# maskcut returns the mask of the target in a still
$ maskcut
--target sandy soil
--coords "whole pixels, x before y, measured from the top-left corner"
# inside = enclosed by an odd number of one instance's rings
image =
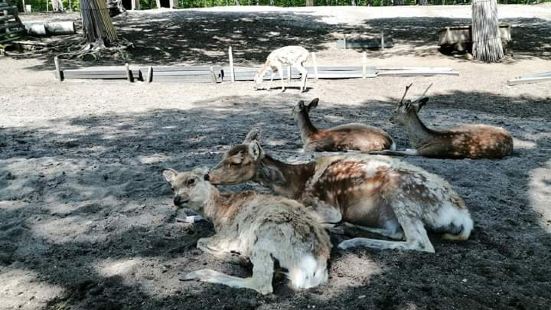
[[[549,309],[551,294],[551,86],[546,83],[508,87],[505,80],[522,74],[551,70],[551,6],[500,6],[500,15],[513,24],[513,53],[501,64],[473,63],[462,58],[438,54],[435,33],[440,26],[468,23],[468,7],[348,8],[310,8],[296,9],[240,8],[197,10],[134,12],[115,20],[121,36],[136,44],[127,56],[131,64],[224,63],[227,44],[233,44],[239,64],[257,64],[276,46],[300,43],[317,52],[319,64],[359,64],[361,51],[334,49],[334,35],[345,32],[376,34],[382,29],[394,37],[396,48],[368,52],[369,61],[376,66],[427,66],[456,68],[461,76],[405,77],[309,82],[310,90],[300,95],[295,87],[284,93],[253,90],[251,83],[175,84],[80,81],[55,82],[51,69],[53,52],[35,52],[15,57],[0,57],[0,291],[0,308],[105,309],[131,308],[218,309],[275,308],[506,309]],[[437,254],[360,250],[348,252],[333,251],[328,285],[303,292],[291,292],[282,279],[277,279],[275,294],[268,296],[211,284],[178,281],[184,273],[206,267],[242,276],[249,274],[251,268],[215,259],[194,248],[197,239],[214,233],[208,223],[184,224],[174,221],[180,215],[171,205],[171,194],[160,173],[166,167],[185,169],[198,165],[214,165],[229,145],[240,142],[251,126],[263,126],[265,147],[276,158],[298,158],[301,145],[290,107],[300,99],[320,98],[320,107],[311,115],[320,128],[348,122],[362,122],[386,128],[402,147],[409,146],[403,131],[387,121],[394,104],[410,81],[415,83],[412,96],[433,81],[431,100],[420,116],[431,126],[445,127],[463,123],[484,123],[506,127],[515,137],[515,155],[502,160],[436,160],[410,157],[403,159],[445,177],[466,200],[476,223],[471,240],[460,244],[432,238]],[[23,19],[74,19],[78,16],[37,14]],[[122,64],[125,60],[110,58],[100,62]],[[265,189],[248,184],[239,188]],[[70,65],[91,65],[81,61]]]

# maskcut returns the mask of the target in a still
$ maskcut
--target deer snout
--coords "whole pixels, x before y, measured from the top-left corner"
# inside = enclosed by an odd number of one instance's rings
[[[203,178],[205,181],[209,181],[210,179],[209,174],[208,173],[204,175]]]
[[[180,207],[185,204],[189,201],[189,198],[187,197],[183,197],[179,195],[178,195],[174,197],[174,205]]]

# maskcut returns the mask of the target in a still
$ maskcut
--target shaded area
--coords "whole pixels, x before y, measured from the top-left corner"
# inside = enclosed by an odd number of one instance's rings
[[[423,17],[368,19],[363,25],[355,26],[340,24],[335,25],[324,23],[321,16],[315,16],[307,13],[275,12],[257,13],[233,12],[173,11],[162,12],[132,12],[128,15],[114,17],[114,22],[120,37],[133,43],[133,47],[121,53],[117,52],[103,53],[97,61],[70,60],[64,63],[75,66],[87,66],[101,64],[121,65],[127,62],[142,64],[165,65],[186,63],[191,64],[224,64],[228,62],[227,48],[233,45],[235,61],[242,64],[263,62],[269,52],[279,47],[287,45],[301,45],[312,51],[320,51],[334,46],[337,39],[334,34],[357,34],[379,38],[381,31],[394,39],[395,47],[382,53],[377,50],[369,52],[369,58],[379,57],[386,58],[398,55],[413,55],[419,56],[440,55],[437,47],[439,30],[445,26],[470,25],[470,19],[439,18]],[[512,35],[513,42],[509,45],[513,59],[534,57],[544,59],[551,59],[551,23],[542,19],[502,19],[501,22],[513,24]],[[15,57],[38,57],[44,59],[44,64],[34,68],[40,70],[53,68],[53,55],[80,48],[81,34],[70,36],[53,37],[46,40],[53,44],[50,50],[38,50]],[[71,14],[64,17],[81,24],[77,14]]]
[[[147,308],[158,307],[179,309],[214,308],[298,307],[335,308],[447,308],[451,305],[458,309],[499,308],[545,309],[551,301],[551,236],[541,225],[541,216],[531,208],[530,172],[547,164],[551,154],[551,108],[548,102],[528,97],[505,97],[493,94],[458,92],[432,98],[420,115],[430,126],[448,127],[459,123],[484,123],[503,126],[524,143],[518,144],[513,156],[500,160],[441,160],[409,157],[403,159],[442,176],[464,197],[475,219],[475,230],[470,241],[455,243],[432,238],[437,254],[358,250],[347,253],[334,251],[328,285],[308,291],[292,293],[279,278],[274,295],[262,296],[250,291],[194,282],[181,282],[177,279],[184,273],[206,267],[242,276],[249,272],[248,268],[217,260],[194,248],[196,240],[213,232],[207,223],[189,225],[176,222],[174,218],[181,215],[171,205],[171,192],[159,173],[166,167],[185,169],[198,165],[212,166],[230,145],[240,142],[252,125],[262,126],[265,149],[280,159],[303,156],[297,150],[301,145],[296,125],[290,114],[291,107],[279,102],[296,102],[296,97],[223,97],[206,102],[197,102],[190,110],[160,109],[142,113],[112,114],[52,120],[51,125],[41,128],[0,128],[0,274],[15,270],[37,274],[33,281],[62,287],[64,292],[49,302],[47,308]],[[359,106],[334,105],[324,101],[311,115],[314,125],[325,127],[350,122],[362,122],[387,129],[401,148],[409,145],[402,129],[386,122],[394,106],[389,102],[368,102]],[[4,294],[18,294],[7,290]]]

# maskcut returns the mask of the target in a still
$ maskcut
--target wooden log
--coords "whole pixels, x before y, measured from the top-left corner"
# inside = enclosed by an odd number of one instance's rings
[[[443,71],[427,70],[423,70],[419,69],[421,70],[390,70],[378,71],[377,74],[379,76],[417,76],[422,75],[420,76],[442,75],[459,75],[459,73],[455,71]]]
[[[508,80],[507,83],[510,87],[511,86],[522,84],[527,84],[543,82],[547,81],[551,81],[551,72],[549,72],[544,75],[523,76],[515,78],[516,79]]]
[[[70,21],[66,22],[60,22],[42,23],[38,23],[34,22],[24,23],[24,25],[29,35],[41,36],[50,35],[61,35],[72,34],[76,33],[74,22]]]
[[[24,23],[25,28],[27,32],[29,35],[40,36],[45,36],[47,33],[46,28],[44,23]]]
[[[384,44],[384,48],[389,48],[393,47],[393,40],[390,38],[386,38],[382,39],[381,38],[377,39],[347,39],[345,43],[343,40],[336,40],[336,47],[341,49],[358,48],[377,49],[381,49],[381,44]],[[344,47],[346,44],[346,48]]]
[[[49,35],[60,35],[75,34],[76,32],[75,23],[72,21],[61,21],[59,22],[49,22],[45,24],[45,26],[46,30]]]

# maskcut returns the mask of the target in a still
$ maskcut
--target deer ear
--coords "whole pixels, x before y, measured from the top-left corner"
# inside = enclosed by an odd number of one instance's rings
[[[318,106],[319,98],[316,98],[312,100],[309,105],[309,109],[312,109]]]
[[[299,109],[302,109],[300,110],[304,109],[305,106],[305,102],[302,100],[300,100],[297,105]]]
[[[260,130],[256,128],[252,128],[254,129],[251,129],[243,141],[242,145],[243,144],[247,144],[250,143],[254,141],[259,141],[260,139]]]
[[[203,176],[208,173],[209,169],[206,167],[195,167],[193,170],[193,172],[199,175],[199,176]]]
[[[163,176],[167,182],[171,183],[175,178],[178,172],[176,170],[172,169],[168,168],[170,169],[167,169],[162,172]]]
[[[258,160],[262,158],[263,158],[264,154],[263,150],[258,141],[254,141],[249,144],[249,153],[253,158],[254,160]]]
[[[429,98],[427,97],[423,97],[417,100],[415,106],[418,113],[424,105],[428,102]]]

